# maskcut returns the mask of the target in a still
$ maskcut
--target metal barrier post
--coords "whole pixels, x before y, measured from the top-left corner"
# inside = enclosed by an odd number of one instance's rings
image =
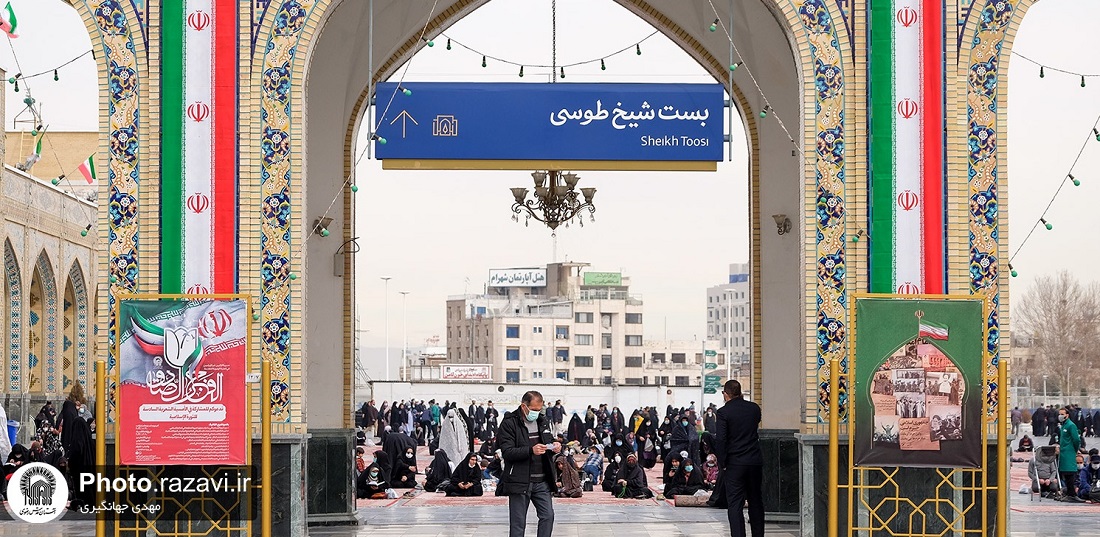
[[[830,360],[829,399],[829,462],[828,533],[829,537],[837,537],[839,528],[839,403],[838,399],[839,383],[838,378],[840,373],[839,360],[834,358]]]

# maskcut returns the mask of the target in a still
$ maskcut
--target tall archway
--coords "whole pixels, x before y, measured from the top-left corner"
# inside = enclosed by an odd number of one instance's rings
[[[68,390],[74,382],[78,382],[84,386],[88,386],[87,379],[88,315],[89,307],[84,275],[78,262],[74,262],[67,276],[62,312],[62,352],[63,356],[62,375],[62,390]]]
[[[54,394],[59,393],[58,382],[60,375],[58,364],[58,298],[57,285],[53,269],[47,254],[44,250],[39,255],[32,274],[28,305],[28,392]]]
[[[8,323],[4,326],[9,329],[3,343],[8,363],[7,371],[0,374],[7,373],[7,383],[6,388],[12,393],[20,393],[24,380],[24,367],[22,363],[23,349],[22,340],[23,286],[19,264],[10,240],[5,240],[4,247],[5,284],[4,289],[4,306],[8,314]]]

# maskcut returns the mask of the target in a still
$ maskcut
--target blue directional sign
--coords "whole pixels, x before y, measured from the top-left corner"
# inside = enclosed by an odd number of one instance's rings
[[[723,159],[724,103],[723,87],[718,84],[471,83],[402,83],[401,88],[413,92],[407,96],[394,82],[377,85],[377,115],[377,133],[387,143],[374,142],[378,159],[453,160],[651,161],[719,161]]]

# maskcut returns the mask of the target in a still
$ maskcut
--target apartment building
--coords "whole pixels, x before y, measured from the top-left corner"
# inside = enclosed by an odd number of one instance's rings
[[[749,361],[751,356],[752,330],[752,319],[750,309],[751,292],[749,278],[750,264],[730,264],[728,282],[707,289],[707,339],[714,342],[718,350],[730,355],[731,365],[736,366]]]
[[[687,345],[644,341],[643,297],[631,292],[629,279],[616,272],[589,272],[587,263],[554,263],[544,267],[492,270],[484,294],[450,297],[447,303],[447,344],[448,364],[491,364],[493,381],[505,383],[542,382],[553,379],[576,384],[629,384],[698,385],[703,350],[701,341]],[[689,360],[696,363],[688,368]]]

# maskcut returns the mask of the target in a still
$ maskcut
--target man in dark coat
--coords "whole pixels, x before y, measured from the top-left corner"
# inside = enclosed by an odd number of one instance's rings
[[[524,537],[526,526],[526,516],[530,504],[534,503],[538,519],[538,537],[551,537],[554,518],[552,498],[558,478],[557,469],[552,460],[553,455],[561,451],[561,445],[553,440],[548,419],[540,413],[544,405],[543,397],[537,390],[524,393],[521,405],[502,420],[497,437],[504,464],[498,495],[509,496],[509,511],[510,537]]]
[[[489,433],[489,437],[491,438],[495,436],[499,421],[499,412],[495,409],[491,400],[487,402],[487,407],[485,411],[486,428]]]
[[[1032,420],[1033,432],[1035,436],[1046,436],[1046,409],[1040,405],[1032,415]]]
[[[728,504],[728,515],[732,537],[742,537],[746,536],[743,507],[747,498],[752,537],[764,537],[764,508],[762,495],[763,461],[758,432],[761,420],[761,411],[758,405],[743,398],[738,380],[728,380],[724,387],[723,396],[727,403],[717,412],[716,440],[715,444],[720,466],[723,470]]]

